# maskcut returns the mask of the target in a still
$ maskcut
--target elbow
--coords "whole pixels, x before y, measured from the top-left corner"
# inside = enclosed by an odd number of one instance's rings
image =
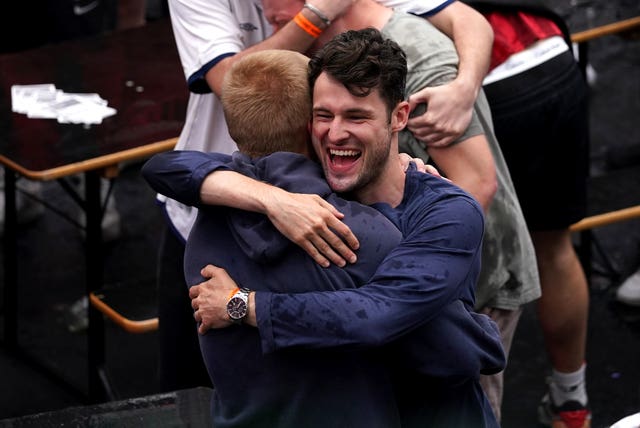
[[[141,174],[147,183],[153,190],[158,192],[158,184],[156,179],[157,175],[155,164],[153,157],[142,166],[141,170]]]
[[[481,29],[483,32],[487,41],[490,45],[491,46],[493,46],[494,38],[495,37],[493,29],[491,25],[484,17],[485,16],[480,15],[481,23]]]
[[[468,188],[462,187],[472,195],[482,208],[484,213],[486,214],[498,190],[498,183],[495,174],[490,174],[492,175],[477,176],[472,185]]]
[[[466,8],[465,9],[468,13],[466,22],[472,22],[476,25],[473,25],[474,34],[478,37],[480,37],[491,46],[493,45],[494,37],[494,32],[492,27],[488,20],[484,16],[484,15],[475,9],[465,4]]]

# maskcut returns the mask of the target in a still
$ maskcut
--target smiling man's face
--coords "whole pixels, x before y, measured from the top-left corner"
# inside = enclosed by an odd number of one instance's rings
[[[380,96],[378,90],[374,90],[364,97],[354,95],[341,83],[335,80],[326,73],[321,73],[315,83],[313,93],[313,107],[311,131],[314,148],[323,167],[326,178],[332,189],[337,192],[357,192],[381,180],[390,158],[393,131],[387,107]]]

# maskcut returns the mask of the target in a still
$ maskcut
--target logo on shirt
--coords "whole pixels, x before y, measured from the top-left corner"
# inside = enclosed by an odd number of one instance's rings
[[[248,23],[241,23],[240,26],[241,30],[248,32],[254,31],[258,29],[255,25],[250,22],[246,22]]]
[[[75,15],[79,16],[84,15],[90,12],[98,6],[99,6],[99,1],[97,0],[84,5],[75,4],[73,7],[73,11]]]

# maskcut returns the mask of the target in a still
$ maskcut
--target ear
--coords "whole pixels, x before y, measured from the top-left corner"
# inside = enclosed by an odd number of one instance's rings
[[[406,101],[402,101],[396,105],[391,115],[391,123],[392,131],[398,132],[404,129],[407,123],[409,117],[410,109],[409,103]]]

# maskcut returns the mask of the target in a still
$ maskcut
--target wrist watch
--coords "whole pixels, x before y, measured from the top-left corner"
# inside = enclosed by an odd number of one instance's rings
[[[250,290],[246,288],[240,288],[229,300],[226,307],[228,316],[229,316],[232,322],[239,324],[245,319],[248,313],[249,306],[248,301]]]

